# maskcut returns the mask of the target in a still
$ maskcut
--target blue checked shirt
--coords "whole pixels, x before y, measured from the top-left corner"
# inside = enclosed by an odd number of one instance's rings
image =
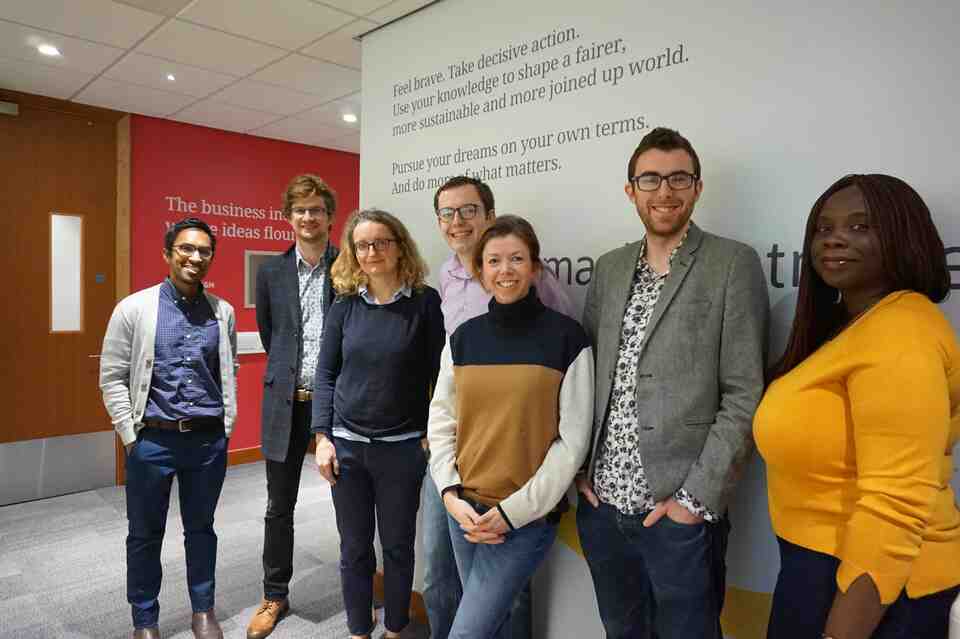
[[[153,372],[144,418],[173,421],[186,418],[209,417],[223,418],[224,410],[220,371],[219,342],[219,327],[214,313],[202,291],[192,300],[182,296],[167,277],[160,289]]]

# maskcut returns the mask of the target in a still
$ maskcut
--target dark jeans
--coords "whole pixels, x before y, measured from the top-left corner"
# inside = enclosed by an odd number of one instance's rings
[[[294,511],[297,500],[304,458],[311,438],[310,426],[311,402],[294,402],[290,437],[285,460],[281,462],[266,460],[265,465],[266,471],[268,500],[264,522],[264,535],[263,564],[264,576],[263,585],[265,598],[271,600],[282,600],[288,596],[288,585],[293,573]]]
[[[180,507],[183,526],[188,588],[193,612],[201,612],[214,608],[217,538],[213,528],[214,514],[225,476],[227,455],[227,440],[222,429],[181,432],[144,428],[140,433],[126,460],[126,495],[128,530],[126,544],[127,566],[127,597],[132,609],[133,624],[136,628],[157,626],[159,614],[158,596],[162,578],[161,551],[173,478],[177,476]]]
[[[840,562],[836,557],[801,547],[778,537],[781,565],[774,593],[770,621],[767,635],[768,639],[796,639],[819,636],[823,631],[837,590],[836,575]],[[948,634],[950,609],[960,590],[960,585],[946,590],[916,599],[908,598],[905,591],[890,606],[870,639],[945,639]]]
[[[342,588],[350,634],[367,635],[372,629],[371,611],[373,598],[372,580],[377,565],[373,546],[374,532],[378,531],[383,553],[385,602],[385,628],[394,632],[402,631],[409,623],[409,608],[414,569],[414,547],[420,490],[426,466],[426,457],[418,439],[392,443],[361,443],[334,437],[333,441],[339,464],[339,476],[332,490],[340,541],[340,565]]]
[[[721,639],[719,615],[722,605],[722,550],[726,540],[726,523],[687,525],[674,522],[665,516],[648,529],[641,524],[646,515],[622,515],[614,507],[601,503],[596,509],[581,498],[577,513],[577,523],[580,540],[593,579],[601,617],[608,639],[689,639]]]

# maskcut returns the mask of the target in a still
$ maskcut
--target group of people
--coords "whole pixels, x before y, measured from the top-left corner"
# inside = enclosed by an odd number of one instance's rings
[[[943,246],[923,199],[904,181],[885,175],[850,175],[833,184],[814,204],[807,222],[795,318],[786,351],[767,372],[768,297],[760,259],[751,247],[704,231],[690,220],[704,187],[699,158],[690,142],[673,129],[657,128],[645,135],[628,161],[625,193],[643,226],[643,237],[597,260],[581,319],[541,257],[539,239],[527,219],[496,215],[492,190],[475,177],[452,177],[433,197],[438,230],[453,252],[439,272],[439,292],[425,283],[427,268],[403,222],[384,210],[360,210],[347,219],[338,251],[329,240],[336,210],[336,195],[318,176],[304,174],[290,181],[282,205],[296,238],[294,245],[259,268],[255,314],[268,361],[263,380],[262,441],[268,492],[263,547],[263,599],[246,630],[248,639],[267,637],[290,608],[295,508],[306,450],[315,439],[318,470],[330,484],[340,538],[342,591],[351,639],[368,639],[381,622],[373,605],[376,531],[382,548],[385,638],[407,636],[418,513],[425,550],[424,599],[433,639],[527,639],[530,635],[530,579],[554,543],[571,484],[577,488],[576,523],[607,638],[721,638],[729,501],[755,443],[767,465],[770,513],[782,557],[768,629],[770,639],[944,639],[951,605],[960,591],[960,511],[950,485],[953,446],[960,437],[960,348],[948,321],[936,306],[951,289]],[[127,452],[127,588],[136,639],[159,638],[160,551],[172,478],[178,478],[194,636],[222,637],[214,609],[216,538],[212,523],[226,468],[226,442],[236,415],[236,336],[232,306],[202,288],[217,242],[203,221],[189,218],[170,227],[163,246],[170,277],[119,302],[104,337],[100,379],[105,403]]]

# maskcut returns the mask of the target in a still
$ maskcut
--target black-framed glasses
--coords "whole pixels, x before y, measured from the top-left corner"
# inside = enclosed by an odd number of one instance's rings
[[[196,254],[203,260],[208,260],[212,258],[214,252],[212,248],[208,246],[204,246],[198,247],[191,244],[179,244],[172,246],[181,257],[189,258]]]
[[[452,221],[458,212],[462,220],[469,220],[474,218],[480,211],[480,206],[476,204],[466,204],[459,207],[446,207],[437,210],[437,216],[443,221],[448,223]]]
[[[685,171],[677,171],[665,176],[655,172],[645,172],[639,175],[635,176],[630,180],[634,187],[642,191],[654,191],[659,189],[662,181],[666,181],[671,190],[685,190],[690,188],[699,180],[699,176]]]
[[[354,243],[354,247],[357,254],[366,254],[371,248],[375,248],[377,252],[383,253],[389,248],[392,243],[396,243],[398,241],[393,238],[379,238],[371,241],[359,241]]]
[[[317,217],[327,214],[327,209],[324,207],[315,207],[311,208],[299,207],[295,207],[291,209],[292,214],[298,217],[305,217],[309,215]]]

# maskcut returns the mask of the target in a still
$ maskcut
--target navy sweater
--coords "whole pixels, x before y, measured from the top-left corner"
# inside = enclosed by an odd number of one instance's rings
[[[316,372],[312,412],[312,431],[331,437],[334,426],[345,428],[356,434],[372,438],[396,435],[426,430],[430,392],[436,384],[445,337],[440,296],[434,288],[426,287],[387,305],[370,305],[358,295],[338,297],[324,321],[324,333]]]

